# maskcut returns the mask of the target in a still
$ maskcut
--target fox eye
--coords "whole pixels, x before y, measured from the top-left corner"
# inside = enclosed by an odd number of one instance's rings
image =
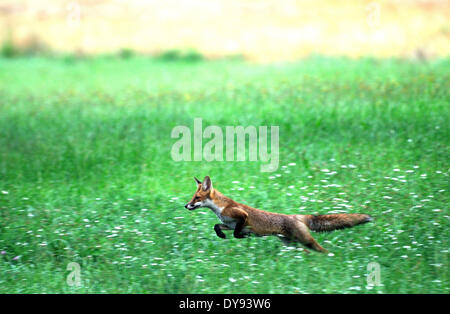
[[[195,200],[199,200],[201,198],[197,196],[193,199]]]

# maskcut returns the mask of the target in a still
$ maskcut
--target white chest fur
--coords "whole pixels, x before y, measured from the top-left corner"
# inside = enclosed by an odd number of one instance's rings
[[[222,223],[226,225],[230,228],[234,229],[236,225],[236,220],[230,217],[222,215],[223,207],[219,207],[211,200],[208,199],[204,201],[204,205],[203,206],[210,208],[217,216]]]
[[[235,219],[232,218],[227,216],[223,216],[219,214],[217,214],[217,215],[221,222],[230,228],[233,229],[235,228],[236,224],[237,223]]]

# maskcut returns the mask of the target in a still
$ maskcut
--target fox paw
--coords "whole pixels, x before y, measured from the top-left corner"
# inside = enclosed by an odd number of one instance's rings
[[[219,225],[215,225],[214,228],[215,231],[218,237],[225,239],[226,237],[226,235],[221,231],[223,230],[221,230]]]
[[[245,238],[245,234],[239,233],[234,233],[234,237],[237,238]]]

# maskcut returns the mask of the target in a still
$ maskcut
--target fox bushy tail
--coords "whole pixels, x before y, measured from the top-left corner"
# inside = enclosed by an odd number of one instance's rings
[[[317,232],[331,231],[340,229],[349,228],[354,226],[372,221],[372,217],[366,214],[330,214],[326,215],[306,215],[306,224],[310,230]]]

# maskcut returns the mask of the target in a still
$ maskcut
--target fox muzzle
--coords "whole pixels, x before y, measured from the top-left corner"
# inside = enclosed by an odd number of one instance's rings
[[[197,205],[193,205],[189,203],[188,202],[185,206],[185,208],[189,210],[193,210],[201,206]]]

